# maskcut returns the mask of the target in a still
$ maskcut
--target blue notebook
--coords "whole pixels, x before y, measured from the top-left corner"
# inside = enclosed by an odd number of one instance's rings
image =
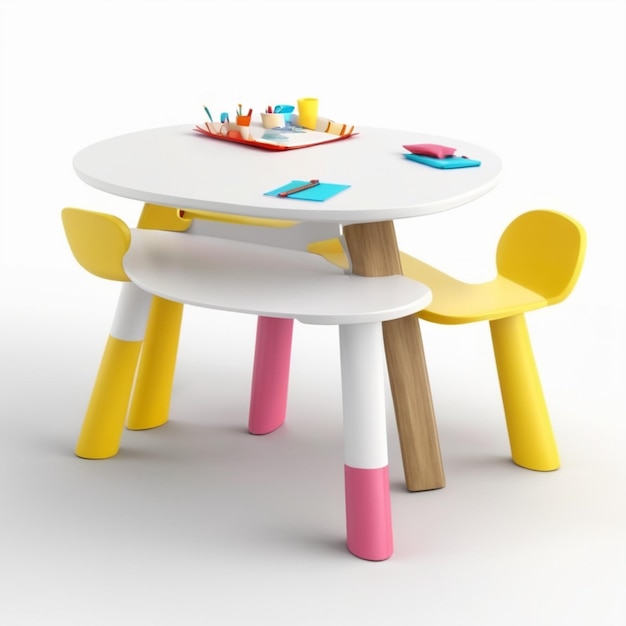
[[[330,198],[344,190],[349,188],[350,185],[335,184],[329,183],[321,183],[313,187],[287,196],[292,199],[315,201],[321,202]],[[264,193],[264,195],[273,196],[278,196],[279,193],[307,184],[310,181],[302,180],[292,180],[291,182],[276,189]]]
[[[404,156],[408,159],[422,164],[441,169],[452,169],[481,166],[481,161],[458,156],[452,156],[441,158],[436,158],[422,155],[412,154],[405,154]]]

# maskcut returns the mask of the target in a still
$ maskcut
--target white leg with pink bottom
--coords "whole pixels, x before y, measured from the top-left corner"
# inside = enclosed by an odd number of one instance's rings
[[[344,445],[347,545],[350,552],[364,559],[376,561],[387,559],[392,555],[393,547],[389,483],[384,384],[384,352],[381,325],[376,323],[340,325],[340,341],[344,431]]]

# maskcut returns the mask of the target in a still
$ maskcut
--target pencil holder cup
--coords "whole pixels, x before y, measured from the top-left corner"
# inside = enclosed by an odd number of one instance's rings
[[[250,126],[251,120],[251,115],[237,115],[236,118],[236,124],[239,126]]]
[[[262,124],[264,128],[270,129],[284,126],[285,122],[284,115],[282,114],[270,113],[261,113]]]

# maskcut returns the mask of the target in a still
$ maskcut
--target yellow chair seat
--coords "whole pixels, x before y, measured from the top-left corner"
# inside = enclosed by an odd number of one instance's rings
[[[401,262],[404,275],[428,285],[433,294],[432,302],[428,307],[417,314],[421,319],[440,324],[459,324],[503,318],[548,306],[549,302],[545,297],[499,274],[492,281],[478,284],[467,283],[457,279],[432,266],[401,251]],[[339,240],[333,239],[308,245],[308,251],[321,255],[329,261],[345,269],[348,267],[347,258]]]
[[[427,308],[419,313],[419,317],[428,321],[441,324],[459,324],[504,318],[547,306],[548,302],[544,297],[500,275],[493,280],[485,283],[471,284],[458,280],[435,268],[404,253],[400,253],[404,275],[429,285],[433,293],[433,300]]]

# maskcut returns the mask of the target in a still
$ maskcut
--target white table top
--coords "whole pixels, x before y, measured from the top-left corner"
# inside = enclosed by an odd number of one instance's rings
[[[294,150],[275,152],[210,138],[194,131],[191,123],[187,125],[151,129],[111,138],[86,147],[75,156],[73,165],[78,176],[89,185],[115,195],[167,206],[275,218],[348,224],[383,221],[429,214],[457,207],[486,193],[497,184],[502,165],[498,157],[482,147],[454,139],[410,132],[364,127],[357,128],[358,135],[341,141]],[[482,166],[450,170],[440,170],[410,161],[403,156],[407,151],[401,146],[414,143],[435,143],[456,147],[457,154],[480,160]],[[292,181],[318,179],[324,182],[352,185],[348,189],[323,202],[271,197],[262,194]]]

